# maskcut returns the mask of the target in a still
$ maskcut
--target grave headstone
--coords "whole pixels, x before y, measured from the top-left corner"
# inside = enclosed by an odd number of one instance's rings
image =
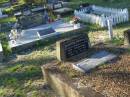
[[[86,55],[86,53],[90,46],[89,44],[89,40],[88,35],[84,34],[80,34],[82,35],[77,35],[67,39],[63,39],[63,40],[57,42],[56,45],[57,59],[60,61],[67,61],[75,59],[77,57],[81,57],[82,55]]]
[[[125,31],[124,32],[124,45],[129,46],[130,46],[130,29],[129,29]]]
[[[53,4],[53,10],[61,8],[63,8],[63,7],[62,3],[55,3],[57,4]]]
[[[69,13],[73,12],[73,9],[72,8],[64,7],[62,3],[60,2],[55,4],[54,2],[53,7],[53,12],[56,14],[65,15],[65,13]]]
[[[81,61],[76,64],[73,65],[74,68],[80,71],[85,73],[86,72],[91,71],[89,70],[93,69],[98,66],[102,65],[102,64],[115,58],[116,58],[116,55],[113,54],[106,51],[101,51],[97,53],[96,53],[89,58],[85,59]]]
[[[18,17],[18,21],[20,25],[21,25],[23,29],[27,29],[32,27],[41,26],[39,25],[45,24],[45,19],[44,19],[42,14],[33,14],[31,15]]]

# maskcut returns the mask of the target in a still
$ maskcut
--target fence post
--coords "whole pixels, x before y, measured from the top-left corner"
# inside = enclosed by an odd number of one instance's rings
[[[114,39],[113,38],[113,31],[112,20],[110,19],[107,20],[108,32],[110,40]]]

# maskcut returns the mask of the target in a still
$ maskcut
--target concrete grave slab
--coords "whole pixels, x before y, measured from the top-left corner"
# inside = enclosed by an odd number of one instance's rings
[[[111,60],[117,57],[117,56],[113,54],[106,51],[101,51],[97,53],[96,53],[89,58],[83,60],[73,65],[73,67],[77,70],[81,71],[82,72],[86,72],[96,67],[101,65],[102,64]]]

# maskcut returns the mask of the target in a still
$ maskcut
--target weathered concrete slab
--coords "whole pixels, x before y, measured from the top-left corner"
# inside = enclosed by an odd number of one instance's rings
[[[58,20],[54,22],[49,24],[42,25],[28,29],[24,30],[20,33],[20,35],[16,41],[16,43],[14,43],[11,41],[9,41],[9,45],[12,49],[14,48],[16,52],[16,49],[24,50],[25,48],[29,48],[34,46],[35,44],[36,46],[36,42],[40,40],[40,41],[44,41],[46,39],[50,37],[57,36],[59,37],[60,35],[67,32],[67,33],[70,32],[78,32],[82,30],[83,31],[85,30],[84,26],[82,26],[79,28],[78,29],[74,28],[74,26],[72,24],[68,23],[66,23],[62,20]],[[40,30],[44,30],[48,28],[50,28],[51,26],[52,30],[53,28],[55,32],[53,33],[46,33],[46,34],[42,36],[41,37],[38,33]],[[40,38],[38,37],[40,36]]]
[[[70,23],[65,23],[62,21],[56,21],[56,22],[49,24],[47,24],[39,26],[24,30],[21,32],[21,35],[19,39],[17,39],[15,44],[12,44],[11,40],[10,42],[9,40],[9,44],[11,48],[14,47],[21,45],[22,45],[33,42],[39,40],[40,40],[37,34],[38,31],[43,30],[49,27],[53,28],[56,32],[54,33],[49,34],[45,35],[44,36],[44,37],[42,35],[42,38],[48,37],[55,35],[57,35],[63,32],[71,31],[75,29],[74,28],[73,25],[69,24]]]
[[[89,58],[83,60],[79,62],[74,65],[73,65],[75,69],[76,69],[82,72],[86,72],[96,67],[101,65],[102,64],[115,58],[116,58],[116,55],[113,54],[106,51],[101,51],[93,55]]]

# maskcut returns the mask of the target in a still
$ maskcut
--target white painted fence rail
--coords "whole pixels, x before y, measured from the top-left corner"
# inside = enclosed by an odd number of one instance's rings
[[[93,12],[94,13],[96,14],[88,13],[87,12],[89,9],[90,11],[90,6],[88,9],[88,7],[80,9],[81,10],[75,10],[74,15],[75,13],[75,16],[79,18],[81,21],[89,23],[101,25],[99,26],[103,27],[107,27],[107,20],[110,19],[112,20],[112,24],[115,25],[121,23],[123,23],[129,21],[129,16],[128,9],[124,8],[126,9],[121,9],[107,8],[93,5],[92,4],[91,9]],[[99,15],[96,15],[97,14]]]

